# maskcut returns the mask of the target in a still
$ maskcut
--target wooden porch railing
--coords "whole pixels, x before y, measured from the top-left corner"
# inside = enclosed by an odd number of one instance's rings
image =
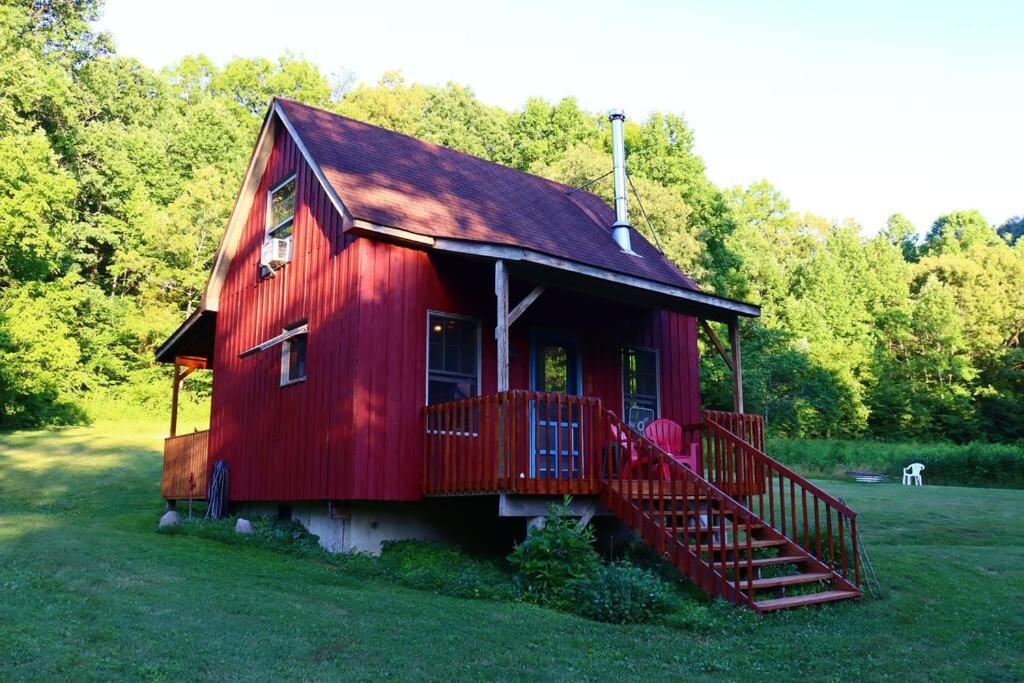
[[[165,439],[162,482],[161,487],[162,497],[166,500],[182,500],[190,498],[201,500],[205,499],[207,492],[209,430],[204,430]]]
[[[706,478],[717,486],[741,499],[750,510],[856,586],[860,586],[861,571],[855,511],[837,499],[764,452],[763,421],[757,416],[706,411],[704,423],[704,466]]]
[[[428,406],[422,412],[424,436],[424,494],[444,495],[504,492],[548,494],[595,494],[601,488],[597,457],[606,441],[600,399],[562,394],[514,390],[506,392]]]

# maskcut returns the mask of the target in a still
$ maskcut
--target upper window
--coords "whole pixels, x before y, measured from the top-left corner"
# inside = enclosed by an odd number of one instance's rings
[[[640,348],[624,348],[622,353],[623,405],[624,415],[630,426],[641,431],[648,424],[658,417],[660,409],[658,391],[658,359],[656,350]]]
[[[302,381],[306,379],[306,361],[308,333],[302,333],[291,337],[282,342],[281,369],[281,386]]]
[[[430,312],[428,316],[428,346],[427,403],[433,404],[473,397],[478,394],[479,358],[479,323],[473,319]]]
[[[296,185],[296,178],[293,174],[269,190],[267,229],[267,238],[274,238],[287,239],[291,237],[293,230],[295,207]]]

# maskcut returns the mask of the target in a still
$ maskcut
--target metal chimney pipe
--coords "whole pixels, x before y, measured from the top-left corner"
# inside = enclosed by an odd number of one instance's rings
[[[632,254],[630,235],[630,226],[628,218],[626,186],[625,154],[624,135],[623,129],[625,117],[624,112],[620,109],[612,109],[609,114],[612,132],[613,171],[614,185],[614,199],[616,219],[612,227],[612,237],[624,252]]]

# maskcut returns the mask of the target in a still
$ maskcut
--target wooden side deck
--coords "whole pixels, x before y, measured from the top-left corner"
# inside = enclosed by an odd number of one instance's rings
[[[204,430],[165,439],[163,469],[161,488],[162,497],[169,501],[191,499],[201,500],[206,498],[207,489],[209,430]]]

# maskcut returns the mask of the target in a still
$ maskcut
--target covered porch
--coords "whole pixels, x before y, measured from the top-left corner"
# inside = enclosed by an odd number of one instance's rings
[[[179,406],[184,380],[198,370],[213,370],[213,342],[216,313],[200,309],[191,314],[157,352],[156,361],[172,365],[172,376],[169,436],[164,440],[161,496],[171,508],[177,500],[202,500],[206,498],[208,478],[209,429],[179,433]]]
[[[758,307],[706,294],[603,271],[586,273],[573,264],[514,254],[507,260],[492,248],[486,254],[458,254],[456,264],[474,260],[472,282],[479,282],[490,267],[494,271],[493,330],[485,328],[485,345],[493,338],[493,359],[484,351],[483,395],[460,395],[422,408],[425,495],[454,495],[495,492],[526,494],[597,494],[609,479],[616,475],[608,449],[622,450],[630,435],[643,436],[644,428],[656,419],[667,418],[682,429],[682,449],[696,454],[695,471],[707,472],[731,494],[746,496],[752,491],[747,471],[753,468],[737,455],[709,447],[699,389],[697,336],[702,333],[732,371],[733,413],[717,413],[715,418],[758,448],[763,448],[763,422],[759,416],[744,415],[739,320],[759,314]],[[711,323],[724,324],[729,341],[724,344]],[[483,296],[475,305],[487,306]]]

